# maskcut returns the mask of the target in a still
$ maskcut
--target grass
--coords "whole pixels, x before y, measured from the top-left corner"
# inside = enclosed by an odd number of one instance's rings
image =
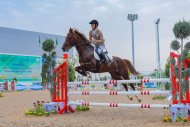
[[[0,91],[0,97],[3,97],[3,95]]]
[[[157,95],[152,98],[154,100],[162,100],[166,99],[166,96]]]

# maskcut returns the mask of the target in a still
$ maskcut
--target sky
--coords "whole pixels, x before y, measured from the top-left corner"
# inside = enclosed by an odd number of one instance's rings
[[[171,41],[175,39],[175,37],[172,30],[175,23],[179,21],[184,19],[189,21],[190,17],[189,13],[190,11],[190,0],[118,0],[0,0],[0,27],[6,27],[39,32],[59,35],[66,36],[67,33],[70,27],[77,29],[88,37],[88,34],[91,28],[88,22],[93,19],[97,19],[99,22],[99,29],[103,32],[106,42],[106,46],[110,54],[114,56],[118,56],[132,61],[132,52],[131,29],[131,22],[127,18],[127,14],[138,14],[139,19],[134,22],[134,26],[135,54],[135,68],[140,71],[153,71],[156,67],[156,39],[155,20],[160,18],[159,28],[160,40],[160,46],[161,68],[164,69],[166,61],[169,55],[170,51],[170,45]],[[0,43],[2,46],[3,44],[1,41]],[[188,38],[185,42],[189,41]]]

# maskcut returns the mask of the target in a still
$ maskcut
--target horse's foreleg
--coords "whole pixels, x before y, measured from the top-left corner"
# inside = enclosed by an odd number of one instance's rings
[[[80,68],[82,68],[86,70],[88,70],[93,67],[95,66],[92,61],[90,62],[88,62],[80,63]]]
[[[82,75],[85,76],[86,76],[90,73],[87,71],[96,71],[96,67],[94,70],[94,66],[92,60],[91,62],[81,63],[80,62],[80,66],[75,67],[75,71],[76,71]]]
[[[82,75],[85,76],[87,76],[87,72],[85,70],[84,72],[84,68],[83,70],[81,66],[77,66],[76,68],[75,66],[75,71],[76,71]]]
[[[81,62],[79,67],[78,65],[75,69],[75,70],[84,76],[86,76],[90,73],[87,71],[93,71],[97,69],[93,66],[95,66],[92,61],[90,62],[82,63]]]

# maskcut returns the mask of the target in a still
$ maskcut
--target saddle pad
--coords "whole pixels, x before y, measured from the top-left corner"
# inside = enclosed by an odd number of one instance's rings
[[[100,60],[100,58],[98,54],[96,52],[94,47],[94,54],[95,60],[96,58],[99,62]],[[106,55],[109,59],[111,62],[113,59],[113,58],[110,54],[106,54]]]

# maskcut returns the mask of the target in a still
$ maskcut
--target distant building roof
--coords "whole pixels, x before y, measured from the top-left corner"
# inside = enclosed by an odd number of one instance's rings
[[[65,39],[65,36],[56,35],[44,33],[35,32],[31,31],[21,30],[9,28],[4,27],[0,27],[0,52],[3,53],[19,54],[36,55],[42,55],[43,53],[42,46],[42,42],[46,39],[51,39],[55,41],[56,41],[57,38],[58,45],[56,47],[57,56],[60,57],[62,57],[63,52],[62,52],[61,48]],[[69,53],[70,56],[72,54],[72,50],[70,50]],[[39,43],[39,38],[41,43],[40,45]]]

